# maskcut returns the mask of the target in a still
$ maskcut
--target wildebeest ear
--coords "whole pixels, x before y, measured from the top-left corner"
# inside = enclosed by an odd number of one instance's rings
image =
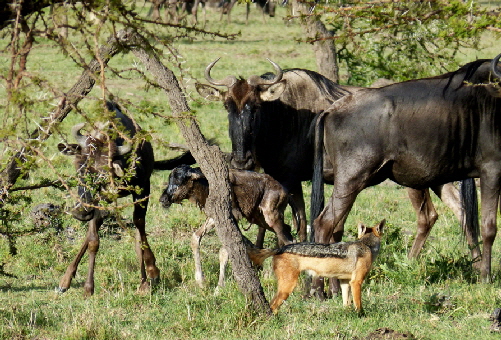
[[[358,224],[358,238],[360,238],[364,235],[365,235],[367,229],[360,221]]]
[[[81,152],[81,146],[77,144],[69,144],[59,143],[58,146],[58,150],[65,155],[73,155],[80,154]]]
[[[122,162],[118,160],[117,161],[113,161],[112,165],[113,169],[115,175],[119,177],[123,177],[124,176],[124,172],[122,166]]]
[[[265,88],[260,92],[260,96],[261,100],[266,101],[273,101],[278,99],[283,93],[285,89],[286,85],[285,81],[281,81],[276,84],[274,84]]]
[[[189,172],[190,176],[191,179],[196,180],[203,178],[205,178],[205,177],[201,171],[200,168],[190,168]]]
[[[224,97],[225,92],[221,91],[218,89],[209,85],[197,83],[196,82],[195,86],[198,93],[204,98],[210,101],[222,101]]]

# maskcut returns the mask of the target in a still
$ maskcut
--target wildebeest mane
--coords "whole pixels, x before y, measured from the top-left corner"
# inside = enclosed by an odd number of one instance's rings
[[[299,76],[300,72],[306,74],[317,87],[320,91],[322,95],[332,102],[334,102],[339,99],[345,96],[350,93],[345,88],[316,72],[304,69],[298,68],[294,68],[290,69],[285,69],[283,73],[290,72],[294,73]],[[272,72],[268,72],[260,76],[261,78],[269,80],[275,76]]]
[[[466,84],[464,83],[470,81],[472,77],[478,69],[482,64],[489,61],[488,59],[481,59],[468,63],[459,68],[458,70],[446,73],[445,74],[430,78],[431,79],[442,79],[448,78],[448,82],[444,88],[443,93],[445,93],[451,84],[453,80],[456,76],[464,74],[464,76],[459,86],[454,90],[458,90]]]

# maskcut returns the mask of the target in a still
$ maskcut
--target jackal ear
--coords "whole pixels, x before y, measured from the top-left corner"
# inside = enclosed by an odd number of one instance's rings
[[[223,101],[225,92],[222,91],[216,88],[209,85],[197,83],[195,85],[197,91],[201,96],[207,100],[212,101]]]
[[[377,236],[381,236],[383,233],[383,229],[385,225],[386,221],[384,218],[379,224],[374,227],[375,230],[377,234]]]
[[[360,238],[365,235],[367,229],[360,221],[358,224],[358,238]]]

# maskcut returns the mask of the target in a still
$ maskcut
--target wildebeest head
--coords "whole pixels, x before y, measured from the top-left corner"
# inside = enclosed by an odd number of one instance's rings
[[[208,190],[208,184],[207,180],[199,168],[193,168],[188,165],[181,165],[172,170],[166,189],[163,192],[160,198],[160,202],[164,208],[169,208],[174,203],[181,203],[183,200],[188,199],[200,205],[204,205],[206,197],[204,198],[199,196],[205,196],[206,192],[196,195],[195,190],[200,190],[200,186],[196,187],[196,182],[200,183],[205,188]],[[198,202],[196,198],[202,198],[203,202]]]
[[[78,186],[78,195],[84,203],[93,203],[92,195],[87,185],[97,190],[104,188],[110,181],[110,177],[123,177],[126,160],[124,156],[131,152],[132,148],[132,144],[127,144],[121,145],[121,139],[115,139],[110,136],[109,128],[111,123],[108,122],[104,123],[96,123],[93,129],[88,134],[82,134],[85,123],[76,124],[72,129],[72,135],[78,144],[58,144],[59,151],[66,155],[76,156],[74,163],[79,177],[83,184]],[[89,207],[85,207],[78,203],[72,213],[75,218],[84,221],[88,221],[94,217],[94,209]]]
[[[241,169],[250,170],[256,166],[253,154],[254,141],[256,121],[259,119],[259,111],[263,102],[269,101],[273,101],[279,98],[285,89],[285,83],[282,79],[283,73],[282,69],[275,63],[268,59],[275,69],[276,74],[266,77],[261,77],[256,75],[250,76],[247,80],[229,76],[221,80],[215,80],[210,76],[210,72],[215,63],[220,59],[218,58],[207,66],[205,73],[205,77],[209,83],[215,86],[225,86],[229,90],[225,92],[211,86],[201,84],[197,84],[197,91],[204,97],[209,100],[218,100],[223,102],[229,116],[229,125],[230,136],[232,143],[232,166]]]

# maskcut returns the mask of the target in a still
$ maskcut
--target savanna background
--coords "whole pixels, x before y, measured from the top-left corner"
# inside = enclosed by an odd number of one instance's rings
[[[74,197],[64,188],[47,187],[13,191],[2,201],[0,233],[0,339],[343,339],[366,338],[377,329],[387,328],[423,339],[497,339],[500,335],[490,331],[490,313],[501,307],[500,266],[500,241],[494,243],[492,284],[479,283],[477,273],[471,269],[471,259],[458,222],[451,212],[433,195],[434,203],[440,216],[418,260],[409,260],[406,255],[416,230],[416,219],[405,188],[388,182],[365,190],[359,195],[346,224],[345,240],[354,240],[358,221],[371,225],[386,217],[387,227],[381,253],[363,287],[362,297],[366,315],[360,318],[352,309],[343,309],[341,296],[323,302],[304,298],[300,286],[273,317],[256,314],[235,283],[228,268],[226,286],[217,290],[219,241],[214,232],[202,240],[202,255],[207,284],[203,289],[195,285],[193,260],[190,245],[191,234],[206,218],[196,207],[188,203],[164,210],[158,201],[170,171],[158,171],[152,175],[152,192],[147,218],[149,240],[161,272],[161,282],[149,295],[138,294],[139,270],[134,249],[134,231],[131,221],[131,206],[116,210],[116,217],[103,225],[95,275],[96,293],[90,298],[84,298],[81,286],[88,266],[84,257],[70,290],[61,295],[53,290],[78,250],[87,226],[64,213],[54,218],[49,226],[35,229],[30,211],[37,204],[51,202],[68,211],[74,203]],[[259,9],[252,6],[248,24],[245,20],[245,6],[238,3],[232,11],[232,22],[220,21],[218,10],[207,8],[205,24],[200,12],[197,33],[187,21],[178,26],[143,24],[154,33],[150,38],[162,54],[163,62],[175,71],[205,137],[216,141],[223,151],[231,151],[225,111],[221,103],[206,101],[195,92],[194,83],[204,82],[203,69],[216,58],[222,57],[211,73],[215,79],[231,75],[247,77],[273,70],[266,57],[276,62],[284,69],[294,67],[318,70],[311,44],[304,42],[304,31],[299,18],[291,19],[288,7],[277,6],[277,15],[264,21]],[[459,65],[481,58],[492,58],[500,52],[499,33],[491,23],[469,27],[461,21],[470,14],[464,4],[446,1],[444,9],[457,12],[448,18],[449,32],[439,20],[427,27],[425,20],[404,30],[384,30],[388,3],[380,2],[366,20],[352,21],[352,29],[367,30],[366,35],[345,35],[348,19],[326,13],[321,17],[329,28],[336,31],[341,84],[367,85],[382,77],[398,81],[452,71]],[[169,149],[169,143],[184,143],[165,96],[145,74],[146,70],[130,52],[112,57],[109,70],[105,77],[64,121],[56,126],[51,137],[37,147],[37,156],[30,159],[25,176],[19,179],[14,187],[28,187],[55,180],[71,183],[74,172],[72,160],[58,152],[57,143],[71,140],[69,133],[72,126],[86,119],[94,119],[99,115],[100,97],[113,95],[149,134],[158,160],[177,156],[179,151]],[[102,44],[113,29],[111,25],[93,26],[91,22],[86,30],[70,31],[67,48],[61,48],[52,37],[40,34],[31,48],[26,71],[28,82],[13,91],[3,84],[0,90],[2,168],[15,148],[14,140],[23,139],[57,105],[58,91],[67,91],[82,74],[82,61],[93,59],[87,47]],[[13,61],[11,31],[3,29],[0,44],[0,67],[3,83],[7,82]],[[259,275],[266,295],[270,300],[275,291],[275,280],[268,261]],[[135,5],[135,10],[145,18],[151,4],[140,1],[122,1],[128,6]],[[481,1],[480,8],[499,9],[500,1]],[[265,246],[275,247],[275,238],[268,232]],[[257,231],[252,227],[243,232],[252,239]],[[310,183],[304,182],[307,205]],[[332,6],[350,5],[344,2],[333,2]],[[118,204],[130,202],[130,198],[123,198]],[[353,11],[353,17],[364,14]]]

